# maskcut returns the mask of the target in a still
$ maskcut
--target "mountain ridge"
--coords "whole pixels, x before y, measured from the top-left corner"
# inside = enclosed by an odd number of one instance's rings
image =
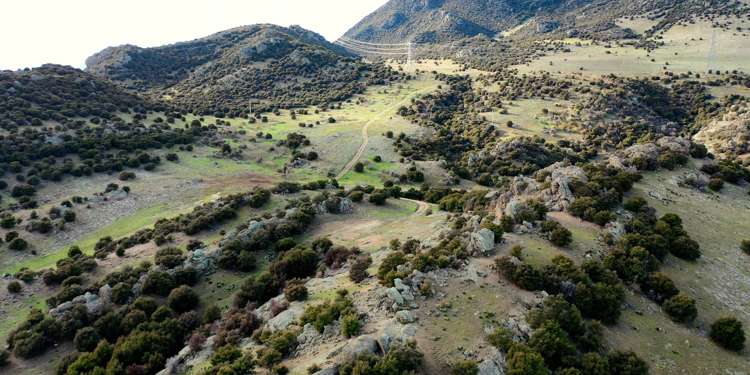
[[[145,48],[128,45],[108,48],[88,58],[86,71],[111,80],[130,90],[141,92],[185,106],[188,110],[203,114],[232,115],[247,115],[248,101],[258,102],[257,109],[265,110],[323,104],[342,100],[362,91],[371,78],[376,82],[392,77],[392,73],[380,66],[368,66],[342,48],[327,41],[320,35],[297,26],[287,28],[268,24],[258,24],[238,27],[213,34],[206,37],[157,47]]]
[[[348,38],[371,42],[386,43],[401,42],[409,40],[419,43],[443,43],[476,36],[481,34],[493,38],[516,27],[523,37],[578,36],[600,39],[621,38],[625,36],[634,36],[631,31],[620,28],[615,22],[618,18],[650,14],[663,18],[655,32],[675,22],[703,14],[724,14],[736,11],[738,4],[719,0],[702,1],[692,0],[683,1],[667,0],[648,1],[644,0],[534,0],[530,1],[512,0],[391,0],[353,26],[344,36]]]

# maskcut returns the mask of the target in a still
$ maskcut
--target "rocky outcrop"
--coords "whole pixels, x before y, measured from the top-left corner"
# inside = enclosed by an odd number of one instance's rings
[[[334,214],[349,214],[353,213],[354,209],[354,205],[352,201],[348,198],[343,198],[335,196],[331,196],[316,205],[316,212],[321,215],[329,213]]]
[[[698,142],[704,144],[708,149],[712,153],[723,158],[728,158],[732,159],[746,154],[750,154],[750,105],[734,105],[719,119],[717,119],[704,126],[699,132],[694,135],[693,139]]]
[[[558,162],[536,173],[541,175],[550,174],[545,180],[549,187],[541,191],[540,199],[547,207],[550,211],[563,211],[568,209],[570,204],[576,199],[571,189],[571,185],[575,180],[584,183],[588,181],[585,171],[579,167]]]
[[[506,360],[504,354],[497,349],[493,347],[489,356],[481,362],[479,363],[477,375],[505,375]]]
[[[202,349],[195,353],[189,346],[184,347],[178,354],[168,359],[164,369],[158,372],[157,375],[170,375],[183,373],[183,369],[188,369],[205,362],[209,360],[214,351],[213,349],[213,345],[215,337],[211,335],[205,342]]]
[[[64,302],[49,310],[49,314],[53,319],[61,320],[77,306],[79,305],[84,306],[88,314],[95,317],[101,315],[111,302],[111,288],[107,285],[103,285],[95,295],[95,293],[87,292],[74,298],[70,301]]]
[[[195,269],[198,273],[198,274],[203,276],[208,275],[216,271],[216,263],[215,265],[216,252],[210,252],[205,248],[199,248],[188,253],[182,267],[189,267]]]
[[[274,316],[272,310],[272,306],[288,305],[286,298],[283,294],[278,296],[271,299],[262,305],[258,307],[255,311],[256,316],[264,321],[270,321]]]
[[[575,181],[588,182],[585,172],[580,167],[569,165],[564,162],[558,162],[538,171],[535,175],[537,179],[521,176],[515,177],[511,182],[507,191],[499,195],[494,202],[496,216],[507,216],[514,218],[526,208],[525,202],[533,200],[539,200],[551,211],[565,211],[575,199],[570,185]]]
[[[655,169],[659,164],[659,157],[668,152],[685,157],[689,156],[691,143],[688,139],[680,137],[665,136],[658,139],[656,142],[632,145],[610,156],[609,165],[615,168],[637,170],[648,170]]]

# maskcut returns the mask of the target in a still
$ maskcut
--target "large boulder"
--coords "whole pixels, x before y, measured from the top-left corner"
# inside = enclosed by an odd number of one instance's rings
[[[290,304],[287,309],[283,311],[274,317],[268,320],[267,327],[272,331],[284,330],[294,323],[303,315],[304,311],[304,304],[300,302],[295,301]]]
[[[351,361],[362,355],[369,354],[377,354],[380,349],[378,342],[375,338],[369,335],[363,335],[350,339],[344,347],[339,356],[340,360],[346,362]]]
[[[488,229],[484,228],[476,232],[471,233],[469,239],[469,249],[473,254],[485,256],[490,255],[494,252],[495,246],[495,236],[494,232]]]
[[[414,340],[417,332],[417,326],[414,324],[403,324],[394,319],[393,319],[386,322],[379,334],[377,342],[378,341],[380,348],[384,353],[388,351],[393,344],[406,344]]]
[[[394,287],[393,287],[386,289],[386,294],[387,296],[393,303],[396,307],[404,305],[405,301],[398,289]]]
[[[262,305],[255,310],[256,315],[263,321],[267,321],[271,320],[274,316],[273,317],[272,307],[273,305],[280,306],[288,303],[285,296],[282,294],[273,298]]]

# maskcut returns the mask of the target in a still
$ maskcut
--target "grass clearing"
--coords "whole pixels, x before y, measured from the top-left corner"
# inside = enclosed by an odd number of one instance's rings
[[[545,109],[554,112],[560,112],[565,111],[570,107],[570,103],[566,101],[556,100],[532,99],[522,99],[514,102],[509,106],[508,113],[503,114],[498,111],[482,113],[495,127],[503,132],[502,138],[507,139],[524,136],[529,137],[538,136],[553,142],[562,139],[567,139],[580,140],[581,136],[573,131],[571,127],[555,124],[555,121],[541,113]],[[512,122],[512,127],[507,126],[508,122]]]
[[[663,34],[664,45],[649,53],[643,49],[638,49],[628,46],[619,46],[612,45],[610,49],[603,43],[591,45],[572,45],[570,53],[556,53],[543,57],[525,65],[516,66],[521,73],[544,71],[567,75],[572,74],[586,77],[613,74],[620,76],[642,76],[661,75],[665,69],[675,73],[704,72],[710,69],[724,71],[738,69],[746,72],[750,70],[750,40],[747,36],[747,32],[741,32],[734,30],[723,30],[712,27],[710,23],[705,21],[697,21],[693,24],[677,25]],[[732,19],[733,27],[747,28],[750,22],[743,19]],[[639,29],[645,25],[633,25]]]
[[[747,188],[727,184],[721,193],[707,193],[677,186],[677,177],[697,167],[694,162],[674,171],[649,172],[644,174],[644,179],[635,185],[631,194],[645,198],[658,214],[673,213],[680,215],[686,230],[701,246],[703,255],[697,262],[686,262],[670,256],[661,270],[673,279],[678,288],[695,298],[698,309],[698,318],[690,328],[672,323],[657,305],[639,296],[631,296],[628,301],[634,306],[624,314],[622,324],[614,330],[612,342],[617,346],[632,349],[650,361],[659,373],[672,374],[700,374],[711,373],[720,368],[726,369],[728,373],[747,373],[750,369],[747,351],[737,354],[725,351],[710,341],[706,336],[710,324],[719,317],[728,315],[737,317],[746,327],[750,326],[750,270],[746,265],[747,256],[739,248],[739,241],[750,233],[750,202],[747,197]]]

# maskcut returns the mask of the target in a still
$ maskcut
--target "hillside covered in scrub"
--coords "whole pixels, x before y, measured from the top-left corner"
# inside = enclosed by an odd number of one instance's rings
[[[56,65],[0,73],[0,373],[78,375],[312,374],[317,375],[552,375],[741,374],[750,372],[750,353],[747,348],[750,236],[750,12],[744,1],[554,0],[550,1],[392,0],[354,26],[338,44],[297,26],[249,25],[162,47],[112,46],[88,58],[86,70]],[[411,56],[354,54],[352,43],[415,43]]]
[[[111,80],[128,89],[162,99],[195,113],[234,117],[248,114],[252,102],[258,110],[311,106],[343,100],[362,91],[369,84],[382,84],[399,77],[383,66],[363,64],[343,49],[328,42],[319,35],[296,26],[285,28],[273,25],[252,25],[224,31],[201,39],[153,48],[141,48],[133,46],[110,47],[88,58],[86,71]]]

